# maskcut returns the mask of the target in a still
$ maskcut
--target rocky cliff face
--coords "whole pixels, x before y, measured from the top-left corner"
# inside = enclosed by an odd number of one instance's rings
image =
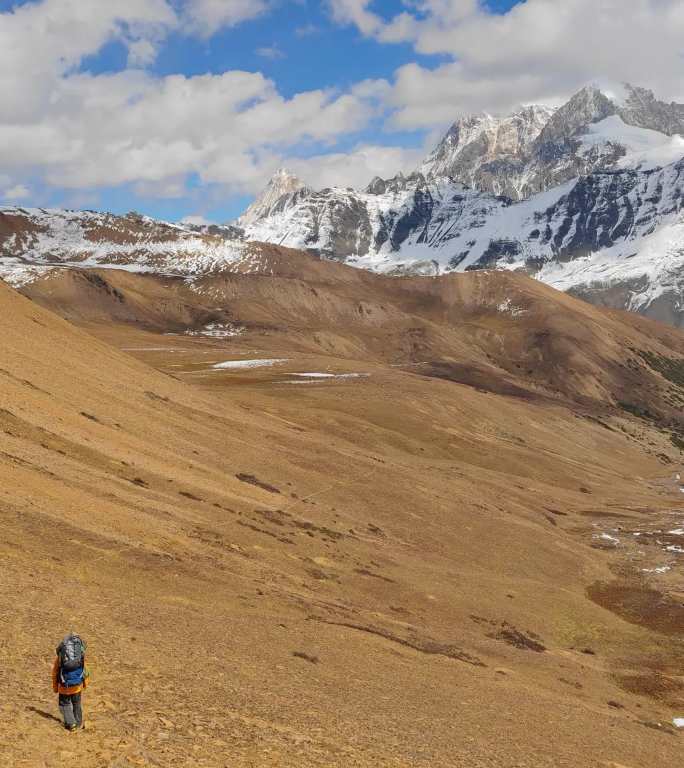
[[[614,166],[627,151],[616,134],[600,144],[596,144],[587,151],[582,140],[590,126],[601,122],[616,114],[617,110],[614,104],[596,88],[588,87],[581,90],[553,114],[540,133],[534,144],[526,167],[528,182],[523,198],[536,192],[543,191],[576,177]]]
[[[421,166],[420,171],[424,176],[433,178],[448,176],[472,187],[516,199],[526,197],[530,192],[526,169],[536,140],[553,115],[555,110],[548,107],[533,105],[521,109],[507,117],[496,117],[486,114],[466,117],[456,121],[434,151]]]
[[[242,215],[235,224],[241,227],[246,227],[261,219],[277,213],[279,201],[284,197],[292,195],[302,189],[306,189],[306,185],[294,174],[284,168],[280,168],[274,175],[267,186]]]
[[[657,100],[652,91],[634,86],[626,85],[626,96],[619,110],[620,115],[627,124],[658,131],[669,136],[677,134],[684,135],[684,105],[673,102],[667,103]]]
[[[432,154],[426,159],[420,170],[427,177],[448,176],[470,187],[520,200],[577,177],[618,166],[621,160],[633,150],[630,140],[634,136],[624,126],[654,131],[664,136],[684,135],[684,105],[659,102],[650,91],[626,84],[622,100],[612,99],[593,86],[583,88],[558,110],[536,105],[523,108],[508,116],[496,118],[488,115],[470,116],[457,120]],[[604,124],[611,117],[610,129],[587,145],[586,136],[592,133],[593,126]]]

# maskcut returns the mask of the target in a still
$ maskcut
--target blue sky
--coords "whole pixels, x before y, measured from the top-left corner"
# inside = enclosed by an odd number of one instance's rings
[[[206,41],[183,35],[182,30],[170,35],[151,71],[161,76],[182,72],[187,75],[197,75],[209,72],[217,74],[234,69],[262,72],[277,83],[282,94],[288,97],[304,90],[331,87],[344,88],[366,78],[390,78],[397,67],[415,60],[429,67],[445,60],[447,56],[421,56],[414,51],[409,43],[383,45],[373,39],[365,38],[352,26],[342,27],[333,23],[324,3],[313,0],[294,2],[282,1],[273,6],[273,12],[234,28],[221,30]],[[125,46],[120,43],[113,43],[83,62],[82,68],[98,73],[125,68],[127,54]],[[372,7],[387,19],[404,10],[404,4],[398,0],[378,0]],[[498,13],[504,13],[522,0],[490,0],[485,6]],[[257,51],[264,48],[276,48],[283,57],[270,59]],[[14,5],[7,0],[0,0],[0,9]]]
[[[236,69],[262,73],[274,81],[283,97],[291,97],[303,91],[324,88],[345,89],[364,79],[389,78],[398,67],[414,60],[429,68],[444,60],[445,56],[422,56],[415,53],[409,44],[385,45],[361,35],[356,28],[334,25],[322,4],[311,0],[307,3],[280,3],[272,13],[230,29],[223,29],[207,40],[191,38],[179,31],[170,36],[149,71],[161,77],[181,73],[189,76],[210,73],[217,74]],[[140,198],[129,187],[101,190],[101,206],[116,212],[124,212],[134,208],[143,210],[150,215],[176,220],[193,212],[193,203],[185,199]],[[346,150],[360,141],[375,141],[405,147],[422,147],[426,131],[384,131],[379,123],[375,121],[363,130],[340,138],[336,143],[336,149]],[[81,70],[98,74],[125,69],[128,50],[120,41],[105,46],[99,53],[84,60]],[[208,207],[203,215],[212,220],[223,221],[238,216],[253,198],[250,194],[232,196]],[[373,6],[389,16],[401,10],[402,3],[384,1]],[[257,52],[262,48],[274,49],[273,59]],[[299,148],[299,154],[315,151],[316,147],[304,146]],[[506,0],[507,6],[514,4],[513,0]]]
[[[5,114],[0,116],[0,204],[87,207],[123,212],[133,209],[174,221],[191,215],[222,222],[236,217],[279,165],[291,167],[311,186],[364,185],[375,175],[389,176],[413,169],[447,126],[460,115],[472,111],[505,111],[522,102],[559,101],[592,78],[634,79],[647,71],[653,85],[665,85],[665,95],[677,95],[676,63],[681,64],[681,31],[670,12],[676,0],[630,0],[640,13],[619,20],[629,55],[605,55],[616,19],[597,11],[611,0],[241,0],[36,0],[25,2],[0,1],[0,92]],[[648,36],[658,39],[659,71],[651,65],[653,51],[634,42]]]

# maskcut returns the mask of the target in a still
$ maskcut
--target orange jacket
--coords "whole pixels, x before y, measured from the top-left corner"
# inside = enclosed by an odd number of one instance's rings
[[[57,693],[65,695],[71,695],[79,693],[88,686],[89,678],[89,672],[85,664],[85,656],[84,659],[84,673],[83,682],[79,685],[68,687],[63,685],[60,680],[60,661],[59,656],[56,656],[52,668],[52,686],[54,693]]]

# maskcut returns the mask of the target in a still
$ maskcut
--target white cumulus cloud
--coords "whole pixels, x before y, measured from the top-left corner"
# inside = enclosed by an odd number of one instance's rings
[[[272,156],[285,156],[294,148],[321,143],[333,146],[339,137],[363,128],[377,111],[378,88],[363,85],[343,91],[310,89],[287,98],[278,92],[276,84],[258,72],[232,71],[211,75],[154,77],[143,66],[153,59],[165,32],[178,28],[179,19],[172,6],[163,0],[119,0],[115,5],[101,0],[43,0],[0,15],[0,97],[4,107],[0,120],[0,171],[13,178],[33,173],[55,188],[75,190],[130,184],[141,194],[163,197],[182,197],[188,174],[194,174],[201,182],[222,185],[229,191],[248,193],[256,191],[267,178]],[[208,32],[218,25],[233,24],[264,11],[266,4],[188,0],[178,12],[189,15]],[[114,73],[94,74],[79,71],[78,66],[84,57],[95,54],[110,40],[120,40],[129,47],[129,69]]]
[[[152,40],[146,39],[132,40],[128,47],[128,67],[145,67],[153,63],[157,56],[158,46]]]
[[[423,149],[407,149],[400,147],[360,144],[348,152],[324,154],[305,159],[288,159],[288,165],[301,179],[314,188],[319,189],[336,186],[360,188],[366,186],[373,177],[390,178],[401,172],[407,173],[415,169],[425,154]]]
[[[684,4],[679,0],[528,0],[501,14],[493,12],[477,0],[417,0],[406,4],[408,10],[387,20],[375,13],[373,0],[330,0],[334,21],[355,24],[361,33],[384,43],[410,42],[418,54],[447,56],[449,60],[432,68],[413,62],[398,69],[388,104],[396,110],[393,123],[402,128],[426,128],[452,120],[458,114],[477,111],[505,111],[520,103],[557,102],[588,83],[613,84],[625,81],[651,88],[663,99],[684,100],[681,74],[684,63]]]
[[[231,27],[262,15],[268,10],[269,4],[264,0],[187,0],[183,13],[183,18],[191,30],[205,37],[209,37],[223,27]]]

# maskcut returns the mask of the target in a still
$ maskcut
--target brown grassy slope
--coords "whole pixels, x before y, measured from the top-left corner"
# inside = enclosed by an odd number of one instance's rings
[[[472,273],[434,278],[388,278],[273,246],[263,246],[261,274],[216,273],[191,281],[151,275],[138,275],[112,270],[60,270],[24,288],[26,294],[75,322],[124,322],[160,331],[181,331],[214,322],[234,322],[280,346],[339,357],[418,367],[426,374],[500,392],[542,397],[627,412],[644,412],[662,428],[684,434],[684,338],[680,332],[633,315],[597,308],[521,275],[502,272]]]
[[[0,619],[6,689],[13,691],[0,722],[0,747],[10,765],[110,765],[121,759],[136,765],[467,766],[678,765],[679,737],[643,724],[664,721],[681,705],[676,668],[681,662],[680,640],[644,625],[628,623],[587,598],[587,585],[611,581],[611,554],[593,548],[591,515],[616,508],[637,518],[677,502],[645,481],[661,472],[660,465],[626,437],[574,416],[558,404],[505,397],[380,366],[372,378],[345,388],[192,387],[148,369],[0,285],[3,330],[0,359],[2,449],[0,455]],[[69,625],[81,629],[90,640],[95,682],[88,695],[89,731],[68,738],[57,727],[48,679],[51,648]],[[647,682],[658,695],[641,696]]]

